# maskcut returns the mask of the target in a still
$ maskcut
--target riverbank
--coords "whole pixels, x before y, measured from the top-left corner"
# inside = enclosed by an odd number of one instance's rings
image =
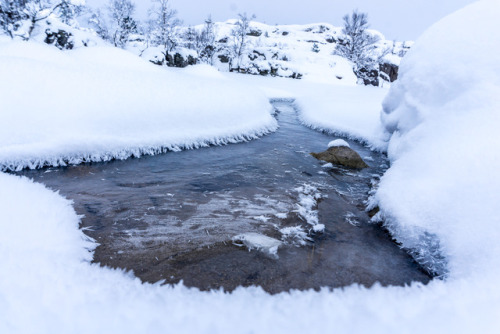
[[[366,170],[353,170],[335,166],[329,167],[310,156],[310,152],[323,150],[334,137],[315,132],[301,125],[292,104],[275,102],[279,129],[271,135],[248,143],[165,154],[160,156],[98,164],[92,164],[18,173],[50,187],[73,201],[76,212],[83,216],[81,228],[100,245],[95,250],[94,261],[102,265],[130,270],[143,281],[176,284],[181,280],[187,286],[205,290],[221,288],[230,292],[238,287],[256,285],[271,293],[278,293],[283,291],[342,287],[357,283],[369,287],[377,282],[383,285],[406,285],[413,281],[428,282],[429,278],[377,225],[369,224],[369,218],[364,209],[372,180],[380,177],[387,167],[384,157],[354,142],[350,144],[372,165]],[[276,251],[261,245],[260,240],[272,241]]]

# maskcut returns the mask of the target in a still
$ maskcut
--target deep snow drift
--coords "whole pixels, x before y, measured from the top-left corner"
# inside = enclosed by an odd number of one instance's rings
[[[497,173],[500,166],[500,137],[498,131],[500,127],[500,65],[496,56],[500,50],[500,36],[497,18],[500,13],[500,7],[496,1],[482,1],[443,20],[424,34],[403,62],[400,71],[400,79],[394,84],[384,102],[382,117],[386,129],[391,135],[388,152],[393,165],[381,181],[376,197],[388,226],[392,232],[403,245],[416,252],[421,260],[439,273],[444,274],[446,265],[451,277],[467,277],[474,272],[499,274],[500,262],[500,219],[498,213],[500,178]]]
[[[257,137],[274,130],[277,125],[271,114],[272,108],[264,95],[255,89],[221,76],[216,70],[207,66],[197,66],[185,72],[155,66],[127,52],[111,47],[80,48],[69,52],[62,52],[52,47],[35,43],[12,42],[5,37],[0,37],[0,71],[3,83],[0,92],[2,119],[0,126],[0,169],[36,168],[46,165],[61,165],[86,161],[105,161],[115,158],[119,159],[164,151],[241,141]]]
[[[299,292],[270,296],[257,289],[240,289],[230,295],[219,292],[203,293],[178,286],[173,288],[141,283],[130,275],[89,264],[90,250],[93,246],[77,228],[79,219],[68,201],[41,186],[17,177],[0,174],[0,265],[0,333],[105,332],[195,332],[205,333],[241,331],[290,333],[327,331],[389,333],[414,332],[497,333],[500,328],[500,289],[498,285],[500,253],[497,206],[500,180],[497,172],[500,160],[499,145],[500,73],[496,55],[500,44],[500,32],[497,21],[500,11],[497,0],[483,0],[467,7],[436,24],[415,44],[415,48],[402,63],[400,81],[394,85],[384,104],[383,123],[391,134],[389,153],[393,165],[381,181],[375,197],[396,236],[408,247],[419,246],[423,230],[436,235],[447,261],[448,277],[446,281],[435,280],[426,286],[396,287],[366,289],[354,286],[345,289]],[[47,99],[31,101],[33,107],[45,107],[41,102],[55,104]],[[14,66],[21,59],[1,58]],[[30,94],[37,86],[29,86],[29,76],[24,76]],[[27,125],[36,130],[36,123],[26,119]],[[12,131],[2,122],[2,130]],[[1,91],[8,89],[8,84],[3,84]]]

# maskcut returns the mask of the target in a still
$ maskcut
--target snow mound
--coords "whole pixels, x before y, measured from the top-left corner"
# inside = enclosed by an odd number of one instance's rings
[[[328,144],[328,148],[335,147],[350,147],[350,146],[345,140],[341,139],[337,139],[332,141]]]
[[[253,139],[275,130],[277,126],[276,120],[271,116],[272,108],[267,98],[259,91],[248,86],[217,75],[204,67],[196,67],[187,73],[155,66],[125,51],[110,47],[79,48],[73,51],[62,52],[53,47],[35,43],[13,42],[1,37],[0,42],[0,72],[2,76],[0,87],[1,114],[0,131],[0,170],[14,170],[71,164],[93,161],[106,161],[162,152],[239,142]]]
[[[439,274],[449,273],[450,277],[467,277],[475,272],[500,274],[500,218],[498,211],[500,180],[498,170],[500,166],[500,137],[497,132],[500,127],[500,64],[496,56],[500,50],[500,31],[498,21],[500,10],[497,1],[486,0],[475,3],[438,22],[420,38],[401,64],[400,78],[392,87],[383,104],[382,121],[390,137],[388,153],[392,166],[381,180],[376,196],[384,218],[391,233],[426,266]]]

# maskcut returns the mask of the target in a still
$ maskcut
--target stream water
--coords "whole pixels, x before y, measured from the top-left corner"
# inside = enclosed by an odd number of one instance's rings
[[[99,243],[93,260],[103,265],[131,270],[143,281],[173,283],[183,280],[185,285],[204,289],[222,288],[230,291],[239,286],[257,285],[272,293],[296,289],[345,286],[354,283],[370,286],[376,282],[386,285],[402,285],[415,281],[428,282],[429,278],[407,253],[401,250],[379,226],[369,223],[364,204],[373,180],[379,177],[387,167],[386,158],[355,142],[349,143],[371,167],[361,171],[329,166],[311,157],[308,153],[323,151],[334,137],[311,130],[299,124],[293,107],[286,103],[275,103],[280,128],[277,132],[251,142],[117,161],[20,172],[73,200],[76,212],[83,215],[82,229]]]

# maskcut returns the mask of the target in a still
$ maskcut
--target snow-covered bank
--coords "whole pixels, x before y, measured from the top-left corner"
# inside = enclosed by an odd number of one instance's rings
[[[417,253],[421,260],[439,273],[444,273],[445,265],[451,277],[467,277],[475,272],[500,274],[500,218],[498,211],[500,180],[498,173],[500,165],[500,137],[498,133],[500,126],[500,66],[496,55],[500,49],[500,35],[497,17],[500,13],[498,2],[486,0],[470,6],[444,19],[425,33],[402,63],[399,81],[394,84],[384,103],[383,122],[387,131],[392,134],[388,151],[392,166],[382,179],[376,197],[390,231],[407,247]]]
[[[143,284],[129,273],[88,264],[93,246],[77,228],[79,219],[71,207],[71,203],[39,184],[12,175],[0,174],[0,221],[2,232],[0,236],[0,333],[78,333],[101,332],[135,333],[139,332],[158,333],[168,331],[179,333],[228,333],[236,330],[251,333],[293,333],[329,331],[386,333],[425,332],[470,332],[495,333],[498,328],[498,305],[499,291],[494,280],[478,275],[472,284],[461,279],[449,282],[435,281],[426,286],[417,284],[411,287],[374,287],[370,289],[354,286],[343,289],[284,293],[272,296],[256,288],[238,289],[230,295],[219,291],[207,293],[179,286],[173,287]]]
[[[314,129],[327,132],[335,135],[344,136],[368,144],[375,149],[380,150],[385,149],[387,145],[384,140],[383,129],[380,120],[380,106],[388,91],[387,88],[374,87],[351,84],[340,84],[334,79],[325,76],[322,80],[312,79],[293,80],[282,78],[276,78],[227,73],[225,76],[248,84],[261,89],[270,100],[285,100],[294,101],[294,105],[298,111],[300,120],[303,124]]]
[[[70,52],[62,52],[49,46],[35,43],[13,42],[5,38],[0,38],[0,70],[2,81],[0,92],[2,122],[0,122],[0,170],[40,167],[46,165],[61,165],[86,161],[103,161],[179,149],[241,141],[255,138],[274,130],[277,125],[271,114],[271,107],[265,96],[257,90],[224,77],[215,70],[206,66],[196,66],[184,72],[158,67],[119,49],[108,47],[81,48]]]

